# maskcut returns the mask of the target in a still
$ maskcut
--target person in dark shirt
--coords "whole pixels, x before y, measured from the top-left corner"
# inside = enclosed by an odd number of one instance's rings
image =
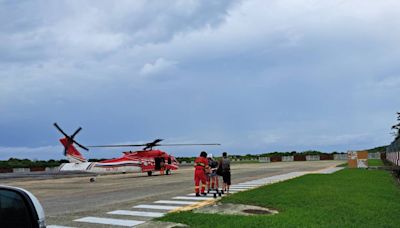
[[[231,178],[230,165],[230,161],[228,157],[227,156],[227,152],[223,152],[223,157],[220,159],[219,164],[220,168],[222,172],[223,182],[223,190],[228,193],[229,193],[229,188],[231,184]]]

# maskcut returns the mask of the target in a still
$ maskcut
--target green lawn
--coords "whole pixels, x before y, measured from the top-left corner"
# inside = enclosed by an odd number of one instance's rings
[[[369,159],[368,162],[368,166],[384,166],[384,165],[381,159]]]
[[[388,172],[381,170],[347,169],[329,175],[317,174],[312,174],[276,184],[266,186],[253,190],[239,193],[223,198],[221,202],[232,203],[237,203],[255,205],[277,209],[281,212],[277,215],[249,216],[235,216],[203,214],[189,212],[171,213],[159,220],[178,222],[190,225],[192,227],[319,227],[399,227],[400,221],[400,216],[396,216],[400,210],[400,188]]]

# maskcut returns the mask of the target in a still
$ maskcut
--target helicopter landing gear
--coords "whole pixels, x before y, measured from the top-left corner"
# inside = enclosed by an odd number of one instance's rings
[[[170,175],[171,173],[170,169],[167,169],[165,173],[166,175]]]
[[[152,176],[152,171],[149,171],[147,172],[148,176]]]

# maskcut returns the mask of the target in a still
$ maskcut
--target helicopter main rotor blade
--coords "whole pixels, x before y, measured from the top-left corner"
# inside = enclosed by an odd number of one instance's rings
[[[218,146],[222,144],[216,143],[209,143],[207,144],[158,144],[155,146],[192,146],[207,145],[214,145]]]
[[[118,145],[98,145],[86,146],[89,147],[136,147],[149,146],[153,147],[160,146],[191,146],[208,145],[220,145],[222,144],[214,143],[211,143],[207,144],[155,144],[149,145],[151,144],[136,144]]]
[[[80,126],[71,136],[71,138],[74,138],[82,129]]]
[[[88,151],[90,150],[86,147],[80,144],[74,140],[72,141],[81,148],[87,151]]]
[[[86,146],[89,147],[139,147],[146,146],[146,144],[129,144],[127,145],[96,145]]]
[[[59,127],[57,123],[52,124],[57,128],[57,130],[61,133],[66,137],[69,138],[69,136]]]

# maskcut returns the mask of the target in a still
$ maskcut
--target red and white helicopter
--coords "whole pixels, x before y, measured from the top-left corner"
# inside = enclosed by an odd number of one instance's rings
[[[157,139],[152,142],[143,144],[113,145],[88,146],[86,147],[75,141],[74,138],[82,129],[80,126],[72,135],[68,135],[59,127],[57,123],[53,124],[65,137],[60,139],[60,141],[64,147],[64,154],[70,162],[68,163],[63,163],[60,167],[60,171],[81,171],[98,174],[111,173],[147,173],[150,177],[154,171],[160,171],[161,174],[170,174],[172,170],[176,170],[179,168],[179,164],[175,157],[161,150],[153,150],[153,147],[160,146],[182,146],[205,145],[221,145],[216,143],[206,144],[159,144],[163,139]],[[134,152],[130,151],[123,152],[123,157],[96,162],[88,162],[76,148],[74,144],[83,149],[89,151],[88,147],[145,147],[141,150],[135,151]]]

